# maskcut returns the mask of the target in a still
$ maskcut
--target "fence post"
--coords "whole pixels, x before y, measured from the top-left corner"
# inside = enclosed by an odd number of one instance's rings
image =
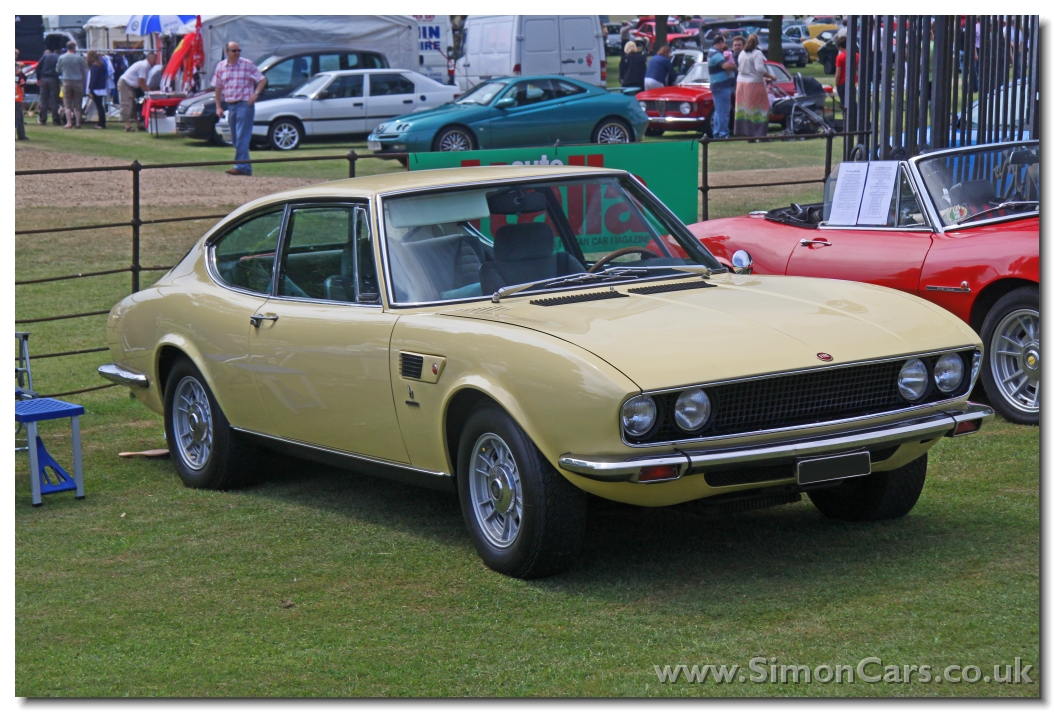
[[[348,177],[351,178],[356,178],[356,173],[357,153],[353,150],[349,150],[347,155],[347,159],[349,163],[348,172],[349,170]]]
[[[135,159],[131,164],[132,176],[132,260],[131,268],[132,278],[132,293],[140,291],[140,228],[141,224],[140,209],[140,180],[141,164]]]
[[[708,181],[708,162],[709,150],[708,148],[710,140],[710,136],[702,135],[701,140],[703,150],[702,157],[702,184],[700,187],[702,194],[702,221],[708,220],[708,196],[710,187]]]
[[[832,155],[834,132],[829,129],[826,132],[825,143],[826,141],[825,154],[825,182],[830,176],[832,168]]]

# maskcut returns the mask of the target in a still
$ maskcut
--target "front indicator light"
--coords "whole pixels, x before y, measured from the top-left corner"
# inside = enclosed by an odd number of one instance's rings
[[[980,371],[982,358],[980,351],[976,351],[973,355],[971,370],[971,383],[970,385],[971,389],[975,386]]]
[[[979,431],[981,427],[981,422],[980,418],[975,420],[961,421],[956,426],[953,437],[973,433]]]
[[[677,399],[674,409],[674,418],[678,427],[687,432],[692,432],[700,429],[707,421],[711,412],[711,405],[709,397],[702,388],[692,388],[681,393]]]
[[[953,392],[962,382],[964,371],[962,359],[957,353],[947,353],[940,357],[934,368],[934,380],[937,387],[941,392],[947,394]]]
[[[634,437],[641,437],[648,433],[656,422],[657,408],[655,401],[648,395],[639,395],[627,401],[623,406],[621,412],[622,425],[626,433]]]
[[[928,374],[924,363],[919,359],[911,359],[904,364],[898,376],[898,388],[901,395],[908,401],[916,401],[922,398],[927,389],[927,380]]]
[[[674,479],[678,477],[677,467],[673,465],[660,465],[656,466],[650,466],[641,468],[638,478],[638,482],[655,482]]]

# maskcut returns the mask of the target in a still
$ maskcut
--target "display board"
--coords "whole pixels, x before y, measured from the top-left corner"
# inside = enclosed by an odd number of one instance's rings
[[[832,225],[885,225],[888,218],[891,202],[894,194],[899,165],[899,161],[875,161],[868,163],[844,162],[840,165],[829,217],[827,222]]]

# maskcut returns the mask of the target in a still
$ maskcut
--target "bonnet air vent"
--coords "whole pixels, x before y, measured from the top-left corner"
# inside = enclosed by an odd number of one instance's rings
[[[688,282],[684,282],[659,285],[629,289],[630,293],[647,295],[659,293],[689,290],[694,289],[715,287],[716,285],[703,281],[692,281]]]
[[[552,306],[584,302],[617,298],[624,298],[628,295],[612,290],[603,292],[594,292],[549,298],[531,300],[530,303],[534,305],[545,306]]]
[[[420,380],[422,375],[423,361],[423,356],[404,353],[400,353],[400,373],[402,377],[412,379]]]

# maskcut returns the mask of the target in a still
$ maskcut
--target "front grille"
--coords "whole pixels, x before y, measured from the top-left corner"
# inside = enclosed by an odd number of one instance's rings
[[[814,425],[826,422],[875,415],[965,395],[970,386],[969,370],[974,350],[959,350],[966,372],[958,389],[949,394],[940,393],[931,383],[929,392],[916,402],[909,402],[899,394],[897,378],[901,368],[908,359],[824,369],[703,387],[711,401],[712,415],[700,431],[688,433],[677,427],[674,420],[674,407],[680,391],[653,394],[659,411],[656,425],[651,432],[640,438],[625,437],[630,444],[648,444],[749,433],[758,431]],[[931,375],[938,355],[921,357]]]
[[[423,364],[423,358],[422,356],[405,353],[400,353],[400,373],[403,378],[420,379],[422,374]]]

